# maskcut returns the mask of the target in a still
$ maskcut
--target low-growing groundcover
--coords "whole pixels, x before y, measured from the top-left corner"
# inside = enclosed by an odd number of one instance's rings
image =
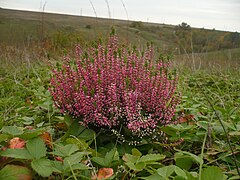
[[[240,179],[222,127],[216,117],[216,113],[220,116],[227,130],[238,167],[240,158],[239,135],[240,130],[239,117],[239,73],[233,77],[225,75],[186,74],[178,76],[172,71],[167,57],[156,58],[152,52],[152,47],[148,46],[143,53],[136,50],[118,44],[116,37],[112,35],[107,45],[96,43],[86,52],[77,47],[77,57],[66,57],[63,62],[58,62],[51,70],[46,65],[37,63],[29,68],[4,75],[1,84],[1,126],[0,143],[1,147],[0,158],[0,179],[126,179],[145,179],[150,180],[173,179],[200,180]],[[209,105],[206,98],[209,98],[215,107],[215,112]],[[204,96],[197,84],[201,86],[209,97]],[[180,100],[179,92],[183,93]]]

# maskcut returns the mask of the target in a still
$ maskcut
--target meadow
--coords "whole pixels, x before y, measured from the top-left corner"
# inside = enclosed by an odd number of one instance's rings
[[[232,180],[240,178],[240,48],[238,41],[239,33],[189,28],[184,23],[178,26],[107,19],[16,11],[0,9],[0,140],[0,179],[14,179],[18,180],[37,179],[128,179],[163,180],[167,179],[182,180],[215,180],[228,179]],[[132,121],[124,121],[126,115],[115,129],[100,122],[96,128],[93,124],[82,125],[84,117],[77,116],[76,109],[66,108],[68,104],[63,104],[64,98],[73,103],[70,95],[64,95],[63,99],[59,100],[63,88],[58,84],[65,83],[63,87],[70,88],[76,80],[71,75],[76,72],[76,65],[88,69],[92,73],[91,64],[101,63],[95,56],[117,58],[121,60],[122,54],[129,58],[122,59],[123,64],[127,64],[126,68],[133,67],[138,67],[144,72],[151,72],[149,77],[155,77],[169,83],[170,88],[173,92],[168,94],[169,99],[151,100],[158,103],[166,101],[163,111],[167,113],[171,111],[170,104],[174,109],[174,123],[165,123],[161,121],[155,128],[156,132],[147,132],[144,123],[140,131],[129,129],[128,123]],[[138,84],[132,88],[131,82],[141,83],[141,73],[139,73],[139,81],[133,81],[130,77],[136,74],[131,74],[121,81],[129,91],[124,96],[130,97],[124,103],[132,102],[135,94],[131,94]],[[111,46],[107,46],[114,29],[119,41],[117,52],[111,55]],[[101,64],[95,73],[110,77],[105,68],[110,64]],[[88,92],[86,86],[82,86],[83,94],[93,97],[97,92],[97,88]],[[153,111],[147,109],[143,103],[140,110],[142,117]],[[158,69],[150,63],[149,57],[155,60],[152,64],[159,62],[162,68]],[[140,60],[144,57],[148,60],[142,65],[133,59]],[[151,57],[145,52],[150,52],[152,46],[155,52]],[[77,61],[80,57],[86,60],[85,64]],[[96,82],[96,86],[104,82],[104,78]],[[109,92],[113,92],[107,84],[103,84]],[[113,76],[113,80],[118,82],[117,76]],[[171,101],[176,98],[177,106]],[[67,84],[61,79],[68,78]],[[167,87],[160,90],[169,92]],[[110,67],[119,68],[117,64]],[[144,131],[148,135],[141,135]],[[76,49],[77,43],[81,46]],[[136,107],[130,103],[128,106]],[[119,77],[124,75],[119,72]],[[81,52],[81,56],[75,54]],[[193,38],[189,39],[191,33]]]

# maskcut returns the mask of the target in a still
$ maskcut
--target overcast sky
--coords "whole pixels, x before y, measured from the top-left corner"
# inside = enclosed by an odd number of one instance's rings
[[[163,23],[176,25],[185,22],[191,26],[196,27],[213,29],[231,31],[236,31],[240,32],[240,0],[45,0],[0,0],[0,7],[4,8],[39,11],[46,1],[45,12],[52,12],[87,16],[102,17],[120,19],[125,19],[141,21]],[[110,11],[107,9],[109,4]]]

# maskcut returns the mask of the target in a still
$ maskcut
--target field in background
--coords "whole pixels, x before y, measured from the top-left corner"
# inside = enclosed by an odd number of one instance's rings
[[[10,10],[4,9],[0,9],[0,51],[2,62],[5,57],[11,57],[6,60],[16,62],[10,59],[36,60],[39,59],[56,59],[62,56],[66,51],[71,52],[76,44],[80,44],[84,48],[88,42],[101,38],[103,40],[107,39],[113,26],[122,43],[142,49],[151,41],[157,49],[156,53],[169,53],[174,55],[178,66],[189,66],[195,69],[207,69],[213,67],[229,68],[238,66],[240,61],[239,55],[240,53],[240,33],[234,32],[228,32],[212,30],[192,28],[184,22],[176,26],[172,25],[120,20],[65,15],[36,12]]]

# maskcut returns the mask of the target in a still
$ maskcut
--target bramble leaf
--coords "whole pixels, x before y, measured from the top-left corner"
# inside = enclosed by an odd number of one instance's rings
[[[209,166],[211,167],[204,168],[201,175],[201,179],[204,180],[224,180],[224,177],[222,172],[221,169],[215,166]]]
[[[23,134],[23,129],[15,126],[4,126],[1,130],[3,133],[8,134],[15,136]]]
[[[27,180],[31,180],[32,178],[31,171],[26,167],[21,166],[17,165],[7,165],[2,169],[0,171],[0,179],[5,180],[20,180],[22,179]]]
[[[40,175],[43,177],[47,177],[51,175],[53,171],[52,165],[50,161],[50,160],[42,158],[40,159],[36,159],[31,162],[31,165],[34,170]]]
[[[165,166],[161,168],[160,167],[157,171],[157,173],[165,179],[167,179],[175,170],[175,166],[173,165],[168,165],[170,166]]]
[[[46,152],[46,147],[42,138],[38,137],[39,138],[34,138],[29,140],[26,145],[27,149],[34,159],[40,159],[42,157],[46,156],[47,150]]]
[[[141,162],[153,162],[154,160],[154,162],[162,160],[167,156],[160,154],[148,154],[143,156],[138,160]]]
[[[32,155],[30,154],[26,148],[21,148],[23,149],[6,149],[5,151],[1,151],[0,154],[0,155],[4,157],[8,157],[20,159],[32,159]]]

